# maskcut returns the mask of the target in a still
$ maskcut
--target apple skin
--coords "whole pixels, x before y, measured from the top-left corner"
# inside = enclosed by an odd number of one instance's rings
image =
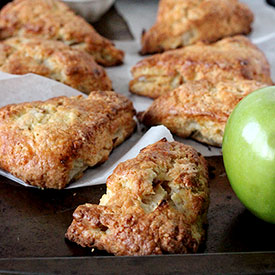
[[[233,189],[240,201],[256,216],[268,222],[275,224],[275,86],[271,86],[255,91],[240,101],[231,114],[227,122],[225,129],[222,148],[224,164],[228,178]]]

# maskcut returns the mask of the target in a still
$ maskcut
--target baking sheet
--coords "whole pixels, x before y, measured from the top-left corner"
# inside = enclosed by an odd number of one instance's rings
[[[58,270],[58,260],[68,259],[68,264],[73,257],[83,260],[83,257],[89,258],[90,264],[82,262],[74,268],[81,274],[86,274],[82,270],[86,269],[86,273],[109,272],[113,274],[123,272],[123,268],[119,266],[114,270],[113,265],[120,262],[121,257],[113,257],[105,251],[94,250],[81,247],[74,243],[64,240],[65,233],[72,221],[72,214],[77,206],[87,203],[97,204],[106,190],[106,185],[89,186],[81,188],[62,190],[42,190],[34,188],[27,188],[18,185],[3,177],[0,186],[0,211],[1,215],[0,232],[0,269],[6,267],[1,258],[22,258],[27,260],[29,267],[20,266],[20,270],[43,272],[49,272],[49,270]],[[172,255],[137,257],[128,257],[129,267],[135,267],[142,271],[142,261],[152,266],[150,270],[146,269],[149,274],[159,274],[160,270],[175,274],[179,267],[179,262],[185,263],[192,256],[196,257],[195,268],[193,263],[189,270],[185,265],[183,270],[204,271],[208,274],[214,274],[205,269],[207,264],[202,259],[207,255],[213,255],[209,260],[209,267],[215,268],[217,259],[221,253],[228,255],[232,253],[257,253],[257,258],[261,259],[262,251],[268,252],[265,256],[270,259],[271,254],[275,247],[274,225],[262,221],[251,214],[241,203],[233,192],[226,176],[221,156],[214,156],[206,158],[210,168],[210,203],[208,213],[208,225],[206,241],[200,248],[196,255]],[[251,269],[257,270],[256,263],[248,256],[241,259],[251,266],[245,267],[238,262],[235,268],[246,273]],[[9,259],[9,270],[19,269],[14,259]],[[231,260],[227,257],[223,264],[228,267],[223,269],[221,265],[217,271],[224,272],[232,271],[225,262]],[[73,268],[69,263],[69,267],[65,265],[61,273],[72,274]],[[264,265],[264,270],[275,270],[275,260],[272,265]],[[52,260],[51,266],[44,266],[47,262],[49,257],[55,257],[56,261]],[[142,259],[138,266],[134,264],[135,259]],[[30,259],[38,259],[40,256],[40,262],[33,261],[33,266]],[[98,260],[103,266],[97,265]],[[178,257],[178,261],[173,257]]]
[[[41,274],[91,274],[95,275],[118,274],[128,274],[143,275],[168,274],[172,275],[177,274],[209,274],[213,275],[230,274],[274,274],[275,270],[275,253],[264,253],[233,253],[231,254],[225,253],[186,255],[177,255],[126,257],[69,257],[33,258],[0,259],[0,264],[2,268],[3,274],[31,274],[36,275]]]

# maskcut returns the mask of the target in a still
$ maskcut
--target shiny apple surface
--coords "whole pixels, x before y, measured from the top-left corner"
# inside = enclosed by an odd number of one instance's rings
[[[234,191],[243,204],[256,216],[270,223],[275,223],[275,85],[255,91],[243,99],[236,107],[232,113],[226,125],[223,141],[223,158],[227,176]]]

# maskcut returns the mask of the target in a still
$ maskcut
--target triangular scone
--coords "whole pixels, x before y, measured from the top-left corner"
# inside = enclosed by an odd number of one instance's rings
[[[59,189],[63,188],[72,180],[80,177],[86,168],[106,161],[113,148],[123,142],[133,131],[136,124],[133,118],[135,112],[131,102],[125,97],[111,91],[105,92],[93,92],[86,98],[81,96],[73,97],[61,97],[53,98],[43,102],[39,101],[27,103],[9,105],[0,109],[0,168],[9,172],[29,184],[43,188],[52,188]]]
[[[245,4],[241,3],[237,0],[160,0],[157,21],[153,27],[142,35],[142,48],[141,52],[144,54],[160,52],[192,44],[199,41],[207,43],[216,41],[227,36],[239,34],[248,34],[251,30],[251,24],[253,21],[253,14]]]
[[[139,118],[142,123],[148,126],[162,124],[169,128],[173,133],[185,138],[190,137],[196,140],[212,145],[221,146],[225,125],[229,116],[238,102],[250,93],[267,85],[251,80],[227,81],[224,82],[212,83],[206,80],[201,80],[184,84],[172,91],[161,96],[154,101],[147,111],[139,114]]]
[[[234,37],[226,38],[210,45],[199,43],[179,49],[152,56],[140,61],[137,65],[132,68],[132,74],[134,78],[130,83],[130,91],[137,94],[155,98],[167,92],[176,88],[185,82],[203,79],[207,79],[213,82],[228,80],[252,79],[263,83],[272,84],[272,80],[270,76],[270,67],[266,58],[263,53],[244,36],[236,36]]]
[[[104,69],[94,61],[93,57],[86,53],[72,48],[59,41],[40,39],[41,38],[27,39],[22,37],[20,38],[11,38],[4,41],[0,42],[0,71],[17,74],[35,73],[61,82],[88,94],[92,91],[101,90],[112,90],[112,84]]]
[[[48,39],[61,41],[74,48],[84,50],[93,56],[97,63],[107,66],[110,66],[122,63],[124,54],[121,50],[116,49],[112,42],[98,34],[93,27],[82,18],[74,14],[74,12],[65,4],[61,1],[55,0],[15,0],[7,5],[0,11],[0,39],[5,39],[14,36],[21,36],[32,37],[39,36]]]
[[[204,226],[207,220],[207,214],[209,199],[208,175],[206,161],[195,149],[178,142],[168,142],[164,139],[143,149],[136,158],[127,161],[118,165],[107,181],[107,193],[102,197],[99,205],[86,204],[78,207],[73,214],[74,219],[67,232],[66,237],[82,246],[94,247],[118,255],[144,255],[168,253],[179,253],[196,252],[205,235]]]

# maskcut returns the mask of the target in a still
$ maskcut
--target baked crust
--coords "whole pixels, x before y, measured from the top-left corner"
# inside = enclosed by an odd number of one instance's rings
[[[119,164],[107,181],[107,192],[101,199],[99,205],[86,204],[78,207],[73,214],[74,219],[67,232],[66,237],[82,246],[94,247],[118,255],[144,255],[168,253],[179,253],[196,252],[205,235],[204,226],[206,222],[209,199],[209,191],[207,165],[205,159],[193,148],[177,142],[168,142],[164,139],[143,149],[136,158],[127,161]]]
[[[6,72],[14,74],[18,74],[35,73],[61,82],[88,94],[92,91],[101,90],[112,90],[112,84],[104,69],[94,61],[93,57],[86,53],[72,48],[59,41],[47,40],[38,38],[32,39],[22,38],[11,38],[4,41],[0,42],[0,70]]]
[[[253,80],[229,81],[214,83],[205,80],[201,80],[184,84],[176,89],[165,94],[156,99],[148,109],[148,110],[138,115],[140,121],[144,124],[148,126],[163,124],[175,134],[184,138],[190,137],[201,142],[216,146],[221,146],[223,137],[224,130],[227,120],[237,103],[250,93],[267,85]]]
[[[182,84],[191,81],[203,79],[207,79],[212,82],[231,80],[236,81],[244,79],[249,79],[254,80],[272,85],[272,80],[270,76],[270,67],[266,58],[263,53],[244,36],[236,36],[223,39],[210,45],[199,43],[179,49],[152,56],[140,61],[137,65],[132,68],[132,74],[134,78],[130,83],[130,91],[137,94],[155,98],[168,91],[176,88]]]
[[[6,5],[0,12],[0,39],[5,39],[14,36],[36,37],[37,36],[52,40],[59,40],[74,48],[86,51],[94,57],[97,63],[106,66],[121,64],[123,60],[124,54],[121,50],[116,49],[112,42],[98,34],[92,26],[79,16],[75,15],[73,11],[69,9],[67,5],[60,1],[56,0],[16,0]]]
[[[135,112],[131,102],[127,98],[111,91],[93,92],[86,99],[82,96],[70,97],[56,97],[43,102],[41,101],[9,105],[0,109],[0,167],[26,182],[32,185],[42,188],[52,188],[59,189],[63,188],[73,179],[79,178],[86,168],[106,161],[113,148],[123,142],[133,131],[136,124],[133,118]]]
[[[248,34],[251,30],[251,25],[253,21],[253,14],[247,6],[237,0],[160,0],[157,18],[155,25],[149,30],[142,35],[142,48],[141,52],[144,54],[160,52],[192,44],[201,41],[208,43],[214,42],[225,37],[240,34]]]

